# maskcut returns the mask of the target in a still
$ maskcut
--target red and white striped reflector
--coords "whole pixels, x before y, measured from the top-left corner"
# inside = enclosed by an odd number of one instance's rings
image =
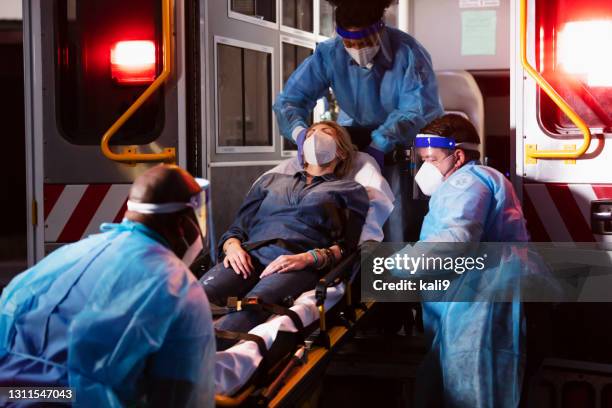
[[[45,243],[67,243],[77,241],[86,236],[99,232],[100,225],[104,222],[120,222],[126,210],[127,199],[129,194],[130,184],[101,184],[79,185],[44,184],[44,195]]]
[[[593,234],[590,227],[591,209],[591,201],[599,199],[612,198],[612,185],[566,184],[553,184],[533,183],[524,185],[524,193],[523,207],[532,241],[537,242],[596,242],[602,238]]]

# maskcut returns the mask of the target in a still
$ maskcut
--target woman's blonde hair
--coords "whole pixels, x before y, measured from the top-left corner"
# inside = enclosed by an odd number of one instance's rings
[[[352,143],[350,136],[346,129],[342,126],[332,121],[322,121],[314,124],[310,127],[324,125],[333,129],[334,131],[334,135],[332,135],[336,141],[337,145],[337,150],[338,162],[335,168],[334,173],[338,178],[342,178],[349,174],[352,169],[354,156],[357,149]]]

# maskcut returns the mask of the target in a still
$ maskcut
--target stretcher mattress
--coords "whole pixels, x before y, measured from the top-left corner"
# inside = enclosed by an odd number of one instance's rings
[[[215,381],[216,393],[220,395],[231,396],[245,385],[256,371],[263,358],[260,353],[257,344],[251,341],[243,341],[228,349],[216,353],[215,372]],[[298,332],[289,316],[272,316],[268,321],[252,329],[249,333],[259,336],[265,341],[267,349],[270,349],[280,331],[291,332]],[[319,312],[316,305],[315,290],[304,293],[297,299],[291,309],[299,315],[305,327],[318,320]],[[324,309],[329,310],[341,300],[344,294],[345,288],[344,283],[328,289]]]

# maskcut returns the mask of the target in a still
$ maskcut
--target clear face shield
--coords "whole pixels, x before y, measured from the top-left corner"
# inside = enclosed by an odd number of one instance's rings
[[[418,170],[415,176],[415,182],[425,196],[431,196],[444,181],[447,174],[450,172],[456,161],[454,153],[459,146],[463,150],[471,150],[478,151],[478,144],[472,143],[457,143],[454,138],[435,135],[423,134],[416,135],[415,143],[416,161]]]
[[[195,217],[197,221],[197,226],[200,232],[200,237],[192,244],[187,243],[188,247],[183,257],[184,262],[189,266],[200,254],[206,247],[212,260],[216,264],[216,255],[212,219],[210,192],[210,181],[200,178],[195,178],[202,191],[192,196],[188,202],[174,202],[157,204],[128,201],[127,206],[127,210],[142,214],[168,214],[180,212],[190,207],[194,212]]]

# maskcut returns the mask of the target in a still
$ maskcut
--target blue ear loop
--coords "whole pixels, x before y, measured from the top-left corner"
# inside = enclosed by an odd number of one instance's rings
[[[375,33],[379,32],[385,27],[385,23],[382,20],[362,30],[356,31],[349,31],[344,29],[337,25],[336,31],[339,36],[345,39],[358,40],[366,38],[370,36]]]

